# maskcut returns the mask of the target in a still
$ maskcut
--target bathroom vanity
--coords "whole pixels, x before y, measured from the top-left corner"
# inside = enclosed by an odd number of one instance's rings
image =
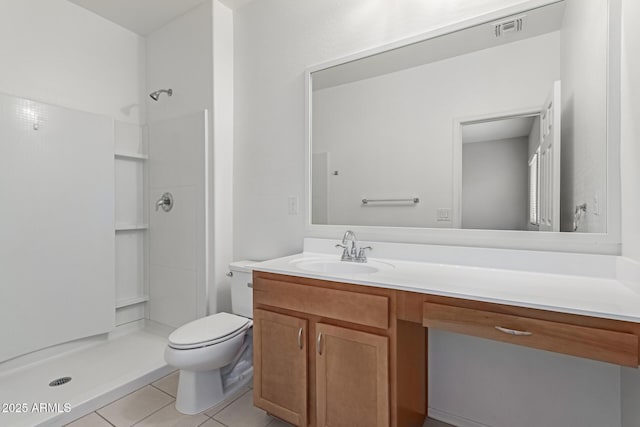
[[[254,405],[297,426],[421,426],[427,414],[427,334],[432,328],[625,366],[639,366],[640,293],[615,278],[544,273],[480,267],[378,259],[361,265],[341,262],[335,255],[304,253],[254,265]]]
[[[261,272],[254,272],[254,404],[259,407],[297,426],[317,425],[322,426],[336,424],[332,420],[341,419],[341,425],[384,426],[422,425],[426,412],[426,333],[420,322],[413,323],[400,320],[398,314],[398,293],[393,290],[376,288]]]
[[[427,341],[430,328],[623,366],[638,367],[640,326],[640,265],[627,282],[617,256],[585,254],[620,254],[620,111],[620,1],[541,0],[524,2],[443,26],[436,25],[426,33],[308,67],[305,72],[305,253],[256,264],[254,268],[254,401],[257,406],[297,426],[421,426],[427,413],[427,384],[434,397],[447,394],[448,408],[463,425],[516,425],[521,412],[534,420],[542,411],[528,400],[521,403],[529,409],[498,420],[493,415],[520,403],[515,386],[490,399],[474,399],[471,393],[487,393],[491,373],[477,376],[474,389],[455,404],[450,404],[462,394],[444,390],[459,359],[479,356],[463,349],[439,374],[450,349],[435,334]],[[342,234],[346,226],[369,238],[405,244],[363,243],[356,252],[354,232],[345,232],[342,257],[333,240],[308,244],[312,237],[332,239]],[[578,418],[567,422],[550,416],[550,420],[528,425],[584,425]],[[502,368],[497,361],[491,366],[509,381],[520,365]],[[427,358],[429,341],[435,370],[429,380]],[[534,383],[523,369],[520,390]],[[550,395],[543,384],[530,396]],[[458,247],[412,245],[407,242],[453,245]],[[593,393],[582,408],[601,398]],[[560,401],[555,413],[568,412]]]

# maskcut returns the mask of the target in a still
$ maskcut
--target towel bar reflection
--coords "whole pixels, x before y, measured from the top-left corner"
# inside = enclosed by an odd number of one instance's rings
[[[414,198],[398,199],[371,199],[363,198],[361,202],[364,206],[365,205],[372,203],[390,203],[403,202],[416,204],[420,202],[420,199],[417,197]]]

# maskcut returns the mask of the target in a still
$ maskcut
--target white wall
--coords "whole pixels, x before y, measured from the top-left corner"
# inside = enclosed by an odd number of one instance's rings
[[[233,15],[233,11],[218,1],[213,1],[213,38],[214,82],[213,133],[214,142],[213,147],[213,212],[214,218],[213,231],[213,270],[210,280],[209,306],[210,312],[231,310],[230,280],[226,275],[229,263],[233,261],[233,164],[234,112]]]
[[[3,0],[0,15],[0,50],[3,64],[0,68],[0,92],[75,109],[109,116],[124,121],[139,123],[144,120],[145,113],[140,101],[144,89],[145,55],[143,38],[88,11],[65,0]]]
[[[330,152],[330,171],[339,170],[339,175],[329,175],[328,216],[330,224],[429,227],[452,227],[452,222],[437,221],[438,208],[453,209],[454,120],[541,106],[552,83],[560,78],[560,32],[555,32],[405,70],[313,92],[313,152]],[[397,206],[362,206],[360,200],[364,197],[378,199],[420,197],[420,204]],[[451,218],[457,215],[452,211]]]
[[[607,108],[607,88],[608,8],[606,0],[571,0],[566,2],[562,33],[562,112],[561,231],[572,231],[573,213],[576,205],[587,203],[587,214],[578,231],[604,233],[606,229],[607,148],[606,144],[607,136],[606,120]]]
[[[149,317],[153,320],[176,327],[206,314],[207,279],[206,274],[207,250],[206,229],[211,220],[204,211],[207,201],[205,186],[208,159],[204,156],[210,143],[210,135],[205,142],[200,137],[204,135],[204,125],[201,115],[208,111],[206,119],[210,121],[213,104],[213,51],[212,4],[209,0],[148,35],[147,40],[147,92],[170,88],[174,91],[171,97],[163,93],[157,102],[147,96],[149,132],[149,184],[150,218],[149,241],[150,290]],[[174,195],[174,207],[171,212],[155,211],[154,204],[166,190]]]
[[[640,49],[640,29],[636,20],[640,13],[640,3],[634,0],[623,0],[622,85],[622,138],[621,142],[622,158],[622,245],[623,255],[640,261],[640,224],[637,214],[640,210],[640,166],[640,96],[640,58],[637,53]]]
[[[234,237],[236,258],[264,259],[301,251],[305,217],[287,215],[287,196],[304,196],[304,71],[307,67],[510,5],[522,3],[518,0],[477,0],[440,1],[408,0],[399,3],[382,0],[331,0],[300,2],[281,0],[259,0],[246,5],[235,14],[235,104],[234,204],[235,212]],[[569,425],[599,427],[620,424],[619,369],[600,363],[575,363],[575,359],[558,356],[540,359],[539,352],[529,349],[502,347],[498,357],[494,357],[496,344],[481,348],[461,336],[443,333],[433,336],[431,349],[438,348],[442,355],[431,354],[433,370],[454,371],[460,368],[469,374],[463,378],[443,376],[440,380],[431,379],[431,404],[474,419],[496,421],[495,427],[531,427]],[[511,408],[505,412],[504,397],[514,397],[506,392],[489,394],[484,388],[485,406],[466,411],[463,403],[473,400],[479,386],[486,383],[488,373],[492,382],[513,384],[527,398],[510,400]],[[457,396],[460,400],[436,393],[450,388],[456,378],[469,387],[461,387]],[[535,417],[521,418],[516,409],[518,405],[536,406]],[[466,356],[459,366],[449,362],[450,356],[459,353]],[[571,378],[552,376],[549,372],[571,372]],[[558,398],[556,405],[549,402],[551,393]],[[536,387],[528,388],[531,381],[540,381]],[[502,364],[502,360],[510,360],[509,367]],[[612,392],[603,397],[603,390]],[[538,406],[537,401],[549,403]],[[567,416],[575,416],[568,423]]]
[[[173,88],[173,97],[162,94],[158,103],[145,96],[148,110],[148,123],[183,116],[201,111],[205,109],[212,110],[213,104],[213,58],[212,2],[207,1],[147,36],[147,69],[146,94],[159,89]]]
[[[455,425],[467,427],[561,427],[620,427],[620,388],[619,367],[614,365],[471,337],[437,331],[430,331],[429,376],[429,398],[431,410],[436,409],[441,417]]]
[[[149,124],[150,143],[149,148],[149,250],[150,290],[149,317],[153,320],[176,328],[206,314],[205,202],[206,150],[208,139],[206,124],[207,119],[205,111]],[[155,202],[166,192],[170,192],[175,200],[171,211],[155,210]]]
[[[640,58],[637,54],[640,50],[640,28],[637,24],[637,19],[640,15],[640,3],[636,0],[623,0],[622,47],[622,137],[621,142],[622,172],[622,250],[624,256],[640,261],[640,225],[637,214],[640,210],[640,134]],[[622,407],[623,427],[635,427],[640,425],[640,372],[636,369],[622,369]]]
[[[482,229],[527,230],[528,221],[528,137],[501,140],[469,143],[462,145],[462,228]]]
[[[201,236],[207,234],[209,241],[206,263],[206,277],[198,277],[207,284],[207,298],[200,301],[204,306],[197,309],[201,316],[204,310],[212,313],[222,309],[228,309],[230,304],[229,280],[225,275],[232,257],[232,221],[233,217],[232,200],[233,90],[233,16],[230,9],[215,0],[209,0],[149,35],[147,42],[147,93],[162,88],[173,88],[173,97],[162,95],[158,103],[147,98],[149,124],[194,114],[207,109],[209,113],[209,145],[202,161],[208,163],[208,178],[201,177],[202,190],[197,196],[204,199],[205,191],[208,195],[208,212]],[[180,284],[179,276],[175,276],[172,287],[179,290]],[[176,242],[175,251],[189,250]],[[155,168],[153,155],[149,160],[150,168]],[[150,151],[153,152],[154,141],[150,140]],[[153,242],[153,228],[150,232]],[[199,241],[199,247],[205,244]],[[153,245],[151,251],[153,257]]]

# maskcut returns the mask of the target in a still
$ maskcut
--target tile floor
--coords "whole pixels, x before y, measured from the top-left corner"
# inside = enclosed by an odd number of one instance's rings
[[[241,390],[234,396],[228,400],[200,414],[194,415],[185,415],[177,412],[174,405],[178,381],[178,371],[171,374],[124,397],[66,426],[71,427],[199,427],[291,427],[289,424],[268,415],[263,411],[253,406],[253,397],[252,390],[248,387]],[[423,427],[453,427],[434,420],[427,420]]]

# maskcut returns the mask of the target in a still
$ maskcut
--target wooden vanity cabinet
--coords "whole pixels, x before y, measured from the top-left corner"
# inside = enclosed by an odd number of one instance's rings
[[[392,290],[259,272],[254,272],[254,404],[275,416],[300,427],[420,427],[426,416],[426,331],[422,326],[396,320],[396,296]],[[298,337],[305,341],[301,346]]]
[[[508,305],[402,291],[397,291],[398,305],[398,318],[410,322],[420,322],[425,328],[433,328],[533,348],[631,367],[637,367],[640,363],[640,324],[631,322]]]
[[[307,377],[308,367],[307,346],[306,342],[308,322],[304,319],[257,309],[254,312],[254,404],[272,414],[294,425],[305,425],[307,418],[307,396],[308,382]]]
[[[640,323],[609,319],[480,301],[312,279],[254,271],[254,404],[272,414],[299,427],[421,427],[426,416],[427,400],[427,330],[433,328],[636,368],[640,363]]]
[[[321,323],[316,325],[317,343],[316,368],[316,381],[317,423],[318,427],[357,426],[389,427],[389,353],[387,337]]]

